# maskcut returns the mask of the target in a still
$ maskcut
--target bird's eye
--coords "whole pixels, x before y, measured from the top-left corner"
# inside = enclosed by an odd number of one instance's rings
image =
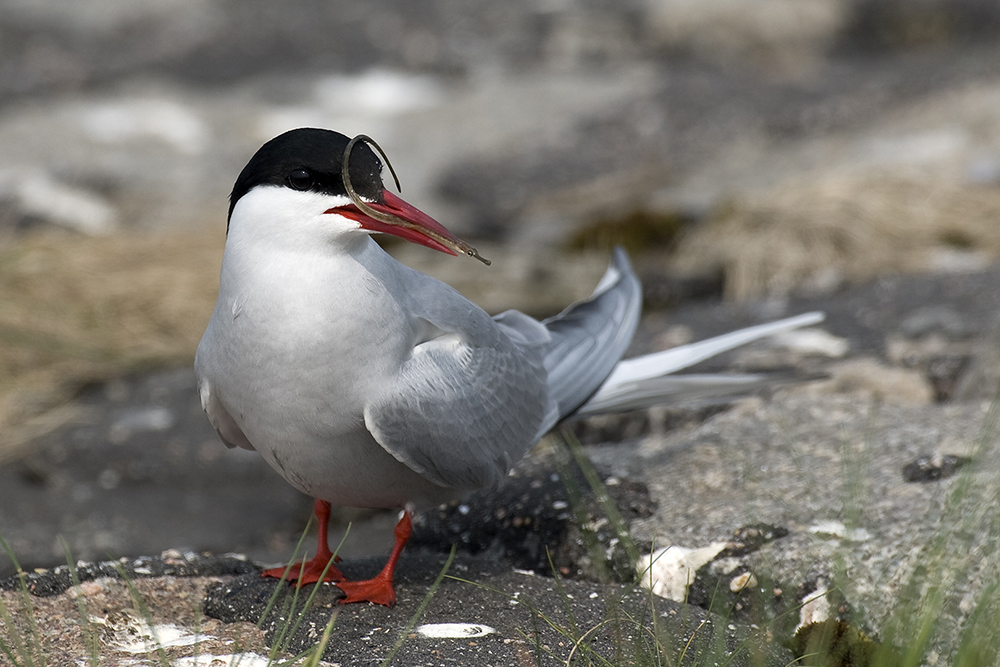
[[[314,177],[310,172],[304,169],[296,169],[291,172],[287,178],[288,183],[293,189],[302,191],[310,189],[314,183]]]

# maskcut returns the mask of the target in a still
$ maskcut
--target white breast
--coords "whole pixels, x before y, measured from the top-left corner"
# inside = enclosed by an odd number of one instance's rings
[[[398,296],[405,288],[392,260],[366,236],[347,246],[317,247],[309,250],[274,247],[243,238],[234,229],[226,246],[218,303],[197,354],[196,367],[203,390],[228,413],[256,450],[289,482],[307,494],[341,505],[398,507],[407,502],[438,502],[444,490],[424,480],[382,449],[364,427],[363,407],[383,389],[412,350],[417,333]]]

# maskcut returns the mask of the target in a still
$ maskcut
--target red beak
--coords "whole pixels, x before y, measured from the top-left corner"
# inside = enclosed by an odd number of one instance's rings
[[[429,216],[388,191],[382,191],[382,201],[365,202],[369,207],[398,221],[394,222],[376,220],[361,210],[354,203],[329,209],[325,213],[338,214],[358,222],[363,229],[375,232],[390,234],[454,256],[462,254],[478,258],[488,264],[488,260],[482,260],[475,249],[449,232],[446,228]]]

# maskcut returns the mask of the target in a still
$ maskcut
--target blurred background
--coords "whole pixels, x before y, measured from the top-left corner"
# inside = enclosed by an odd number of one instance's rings
[[[822,294],[888,274],[976,270],[997,261],[1000,251],[1000,6],[992,0],[386,0],[361,3],[344,0],[0,0],[0,532],[27,567],[63,562],[62,538],[79,558],[156,553],[170,547],[244,552],[272,562],[289,555],[312,505],[249,453],[225,451],[201,414],[189,363],[214,304],[231,182],[261,143],[290,127],[315,126],[371,135],[386,150],[402,182],[402,196],[478,246],[495,263],[489,268],[413,246],[389,246],[403,261],[449,281],[493,313],[511,306],[545,316],[591,291],[615,242],[628,246],[644,279],[651,313],[689,300],[780,300],[795,294]],[[687,341],[652,336],[646,348]]]

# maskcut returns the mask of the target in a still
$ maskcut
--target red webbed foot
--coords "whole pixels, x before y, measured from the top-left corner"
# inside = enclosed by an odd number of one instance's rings
[[[393,586],[393,574],[398,560],[411,533],[412,526],[409,511],[404,511],[395,529],[395,543],[386,565],[378,575],[372,579],[353,582],[345,581],[335,582],[338,587],[345,592],[346,597],[339,600],[340,604],[346,604],[358,602],[370,602],[390,607],[395,606],[396,598]]]
[[[262,576],[283,579],[296,582],[298,587],[320,581],[331,582],[343,590],[346,596],[338,601],[342,604],[361,602],[370,602],[390,607],[395,606],[396,598],[393,588],[393,574],[398,560],[411,533],[412,525],[409,511],[404,511],[395,529],[395,542],[387,563],[379,574],[370,580],[349,582],[333,563],[340,560],[329,549],[327,539],[327,528],[330,512],[330,505],[327,501],[316,500],[314,511],[319,521],[319,530],[317,552],[311,560],[292,564],[288,567],[271,568],[262,572]]]
[[[297,583],[298,587],[319,581],[334,582],[344,581],[345,577],[331,561],[339,562],[340,558],[333,555],[329,548],[327,534],[331,506],[327,501],[316,500],[314,510],[319,523],[318,545],[315,556],[309,561],[293,563],[286,567],[271,568],[263,571],[261,576],[282,579]]]
[[[330,563],[330,556],[324,557],[315,557],[309,561],[293,563],[289,566],[266,569],[261,573],[262,577],[278,578],[297,583],[299,587],[308,584],[322,581],[338,583],[345,580],[344,576],[334,564]]]
[[[341,581],[335,583],[347,596],[339,600],[340,605],[359,602],[369,602],[386,606],[391,608],[396,604],[396,598],[391,577],[384,577],[380,575],[372,579],[360,581]]]

